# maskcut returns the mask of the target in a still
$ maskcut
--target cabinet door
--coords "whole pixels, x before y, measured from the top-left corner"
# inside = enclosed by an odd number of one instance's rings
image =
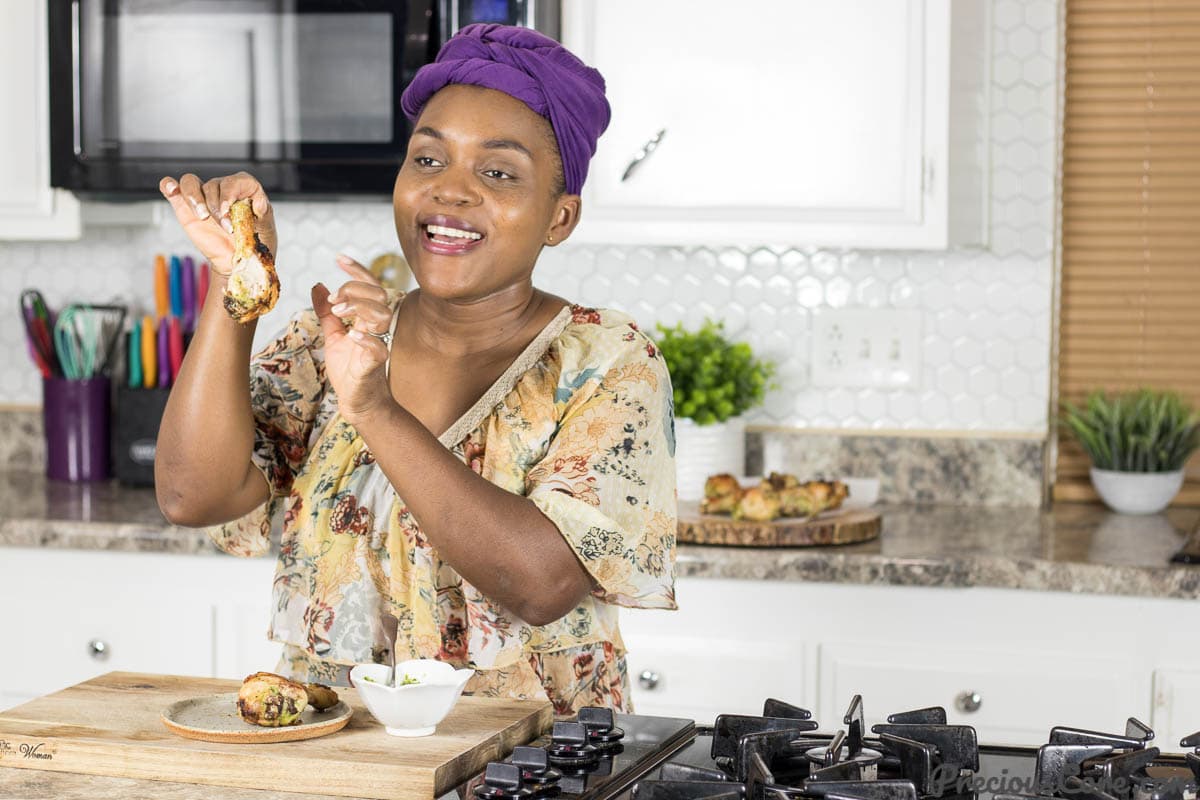
[[[1156,670],[1154,678],[1154,708],[1151,724],[1156,733],[1155,745],[1167,752],[1182,752],[1179,742],[1182,738],[1200,730],[1200,671],[1189,669],[1165,668]]]
[[[975,726],[981,743],[1023,745],[1045,742],[1051,728],[1056,725],[1122,732],[1128,715],[1148,720],[1151,674],[1138,663],[1119,658],[1021,649],[963,648],[864,643],[830,643],[819,646],[820,720],[839,718],[854,694],[863,694],[868,725],[883,722],[890,713],[930,706],[944,706],[950,723]]]
[[[762,714],[764,699],[774,697],[795,702],[804,694],[804,646],[794,643],[766,642],[706,637],[625,635],[633,705],[636,713],[689,718],[710,723],[720,713]]]
[[[49,181],[48,68],[46,17],[47,5],[43,0],[5,0],[0,6],[0,110],[0,188],[0,239],[55,239],[78,238],[81,232],[79,203],[68,191],[51,189]]]
[[[0,548],[0,608],[4,608],[6,651],[0,662],[0,688],[17,698],[45,694],[112,670],[207,676],[212,675],[213,647],[212,606],[208,595],[214,587],[201,568],[212,559],[196,556]]]
[[[276,671],[282,646],[267,639],[272,609],[272,585],[276,559],[269,557],[247,559],[222,556],[215,558],[215,570],[224,589],[219,598],[215,598],[215,677],[240,680],[257,671]]]
[[[690,243],[914,245],[944,243],[946,219],[942,164],[947,157],[949,5],[941,0],[861,0],[833,4],[755,0],[733,5],[715,0],[582,0],[564,9],[564,41],[604,75],[614,115],[591,163],[578,240],[682,244]],[[661,138],[647,155],[643,147],[661,131]],[[926,183],[926,166],[939,183]]]

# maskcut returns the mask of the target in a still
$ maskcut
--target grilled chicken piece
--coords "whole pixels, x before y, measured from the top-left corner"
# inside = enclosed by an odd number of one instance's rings
[[[781,491],[786,489],[793,488],[800,485],[797,477],[793,475],[776,472],[772,471],[770,475],[763,479],[763,483],[768,485],[776,491]]]
[[[708,477],[705,483],[704,492],[705,496],[700,505],[700,512],[707,514],[731,513],[742,495],[742,488],[734,476],[725,473]]]
[[[337,693],[329,687],[325,685],[317,683],[306,683],[305,687],[307,694],[308,704],[312,706],[319,711],[324,711],[336,705],[339,701]]]
[[[258,672],[246,677],[238,694],[237,705],[239,713],[246,722],[265,727],[280,727],[299,723],[301,714],[308,704],[308,695],[304,685],[294,682],[274,673]]]
[[[780,495],[768,486],[759,485],[746,490],[736,504],[732,511],[732,519],[763,522],[775,520],[781,514]]]
[[[812,516],[824,511],[838,508],[848,495],[848,487],[840,481],[809,481],[780,490],[782,512],[783,516]]]
[[[234,202],[229,210],[235,247],[232,263],[232,271],[224,290],[223,305],[232,318],[241,323],[246,323],[270,311],[275,305],[279,297],[280,285],[271,252],[260,240],[255,229],[255,216],[249,199]]]
[[[820,510],[820,505],[807,484],[800,484],[780,490],[781,514],[788,517],[805,517],[817,514]]]

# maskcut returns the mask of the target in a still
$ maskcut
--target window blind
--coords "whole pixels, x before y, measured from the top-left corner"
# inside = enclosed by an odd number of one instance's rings
[[[1065,0],[1065,104],[1063,112],[1061,268],[1058,356],[1058,398],[1079,403],[1092,388],[1120,390],[1145,386],[1178,391],[1193,404],[1200,405],[1200,0]],[[1061,429],[1053,497],[1062,500],[1095,499],[1088,477],[1089,462],[1082,450]],[[1188,479],[1175,504],[1200,505],[1200,459],[1193,458],[1188,467]]]

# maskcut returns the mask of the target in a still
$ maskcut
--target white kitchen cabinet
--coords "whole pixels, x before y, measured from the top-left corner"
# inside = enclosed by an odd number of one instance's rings
[[[274,559],[241,559],[220,555],[208,556],[45,549],[0,548],[0,606],[5,612],[5,641],[9,643],[0,662],[0,709],[113,670],[238,678],[259,670],[275,670],[280,648],[266,640]]]
[[[1154,708],[1151,724],[1157,735],[1155,744],[1165,751],[1180,751],[1179,740],[1200,730],[1200,670],[1193,668],[1182,668],[1170,667],[1157,670],[1154,675]],[[1192,664],[1197,664],[1194,658]]]
[[[818,719],[840,719],[850,696],[863,694],[867,725],[886,722],[887,715],[898,710],[938,706],[945,707],[949,724],[973,725],[987,744],[1027,745],[1044,742],[1051,728],[1057,724],[1103,731],[1114,726],[1113,710],[1148,721],[1150,717],[1150,674],[1141,664],[1119,651],[1111,655],[1046,650],[1034,653],[992,646],[964,647],[941,645],[910,646],[893,644],[884,647],[866,642],[821,644],[819,662],[821,676]]]
[[[627,662],[635,710],[639,713],[683,717],[710,723],[718,713],[761,714],[764,698],[773,697],[802,706],[812,694],[814,683],[811,653],[807,651],[800,626],[783,624],[788,614],[789,586],[779,582],[737,582],[679,579],[675,588],[680,611],[621,610],[620,625],[628,653]]]
[[[938,248],[983,242],[986,201],[988,5],[984,0],[866,0],[834,3],[798,3],[787,0],[750,0],[735,7],[716,0],[581,0],[564,5],[563,42],[604,75],[613,115],[589,168],[582,221],[572,241],[629,244],[809,245],[905,248]]]
[[[43,0],[5,0],[0,7],[0,166],[0,239],[78,239],[81,233],[80,204],[70,192],[50,187],[49,150],[49,93],[47,39],[47,3]]]
[[[862,694],[868,723],[882,722],[889,714],[930,705],[943,705],[951,721],[976,727],[981,742],[1030,744],[1045,741],[1053,724],[1121,732],[1130,715],[1161,729],[1157,740],[1166,751],[1178,751],[1178,738],[1200,727],[1200,672],[1174,665],[1200,663],[1200,643],[1185,633],[1196,628],[1195,601],[984,588],[916,587],[690,578],[677,579],[678,612],[623,610],[621,616],[635,707],[641,713],[664,713],[711,721],[716,711],[760,712],[763,699],[774,697],[810,709],[825,730],[837,728],[853,694]],[[653,689],[639,684],[640,674],[649,669],[658,679]]]
[[[803,693],[805,656],[803,646],[784,643],[765,648],[757,641],[717,636],[698,637],[678,636],[644,637],[639,635],[626,645],[630,648],[627,664],[636,699],[635,712],[643,714],[689,718],[710,722],[720,713],[762,714],[763,700],[768,696],[797,697]]]
[[[267,638],[271,615],[273,578],[276,562],[275,557],[245,558],[221,555],[212,557],[211,575],[223,589],[208,597],[214,604],[214,620],[215,630],[214,677],[241,680],[255,671],[275,671],[281,652],[281,646]]]

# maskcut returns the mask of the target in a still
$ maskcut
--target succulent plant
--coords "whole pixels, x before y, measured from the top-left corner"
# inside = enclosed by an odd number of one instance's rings
[[[1065,402],[1062,421],[1071,431],[1087,453],[1094,467],[1104,470],[1131,472],[1169,472],[1181,469],[1200,444],[1200,415],[1175,393],[1143,389],[1136,391],[1115,394],[1111,397],[1103,391],[1092,391],[1081,408]]]

